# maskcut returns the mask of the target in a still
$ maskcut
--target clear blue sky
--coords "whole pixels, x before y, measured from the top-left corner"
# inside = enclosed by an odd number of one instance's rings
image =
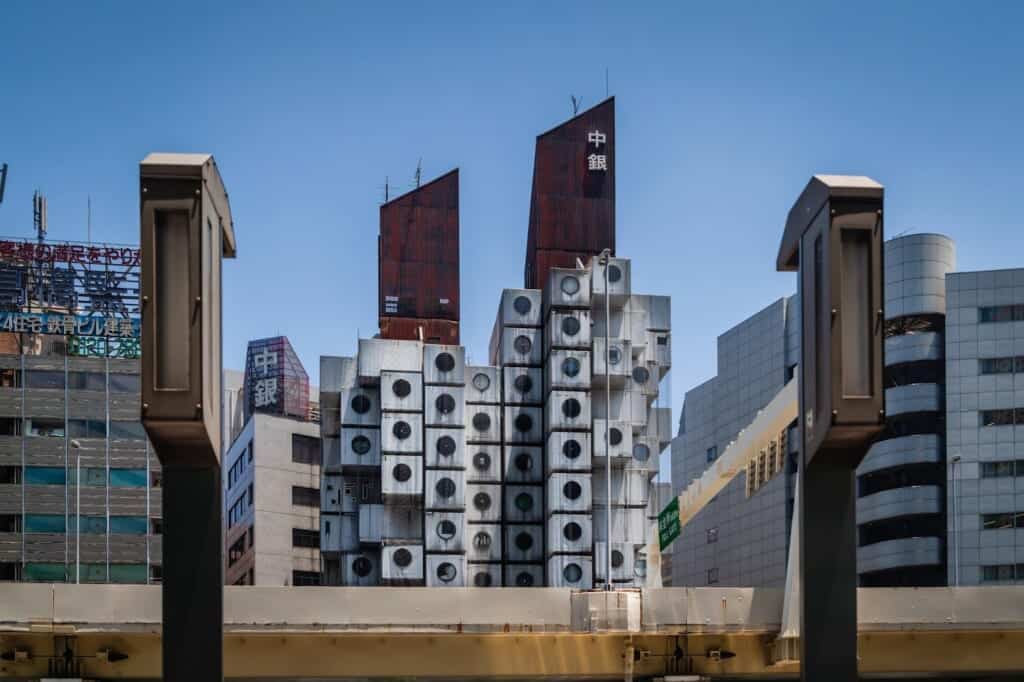
[[[137,163],[149,150],[214,152],[231,193],[240,257],[226,267],[225,362],[240,368],[248,338],[288,334],[315,381],[319,355],[353,353],[356,336],[376,332],[376,236],[385,176],[407,187],[422,156],[425,179],[461,166],[463,338],[474,360],[482,363],[500,288],[521,285],[535,135],[569,117],[571,93],[591,106],[605,97],[605,67],[618,105],[618,248],[633,261],[636,290],[673,295],[674,309],[673,407],[677,415],[685,390],[715,374],[715,336],[797,286],[793,275],[773,272],[773,262],[786,212],[812,173],[865,173],[887,185],[887,232],[940,231],[957,239],[961,270],[1024,266],[1024,226],[1019,218],[1024,154],[1024,3],[869,3],[505,3],[364,3],[181,3],[3,2],[0,7],[0,160],[11,165],[6,201],[0,206],[0,234],[31,235],[30,196],[37,187],[49,196],[50,233],[53,238],[85,240],[86,196],[92,195],[94,240],[137,242]]]

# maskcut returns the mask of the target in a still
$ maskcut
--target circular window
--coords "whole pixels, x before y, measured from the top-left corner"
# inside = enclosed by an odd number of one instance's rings
[[[571,337],[576,335],[580,331],[581,325],[578,319],[574,317],[566,317],[562,319],[561,326],[562,332],[567,336]]]
[[[624,562],[624,556],[621,551],[613,550],[611,558],[611,563],[613,568],[618,568],[622,566]]]
[[[443,541],[448,541],[454,538],[457,532],[456,524],[450,520],[445,519],[438,522],[436,530],[437,534]]]
[[[633,369],[632,374],[633,379],[638,383],[642,384],[646,384],[650,377],[650,373],[645,367],[639,366]]]
[[[363,435],[357,435],[352,439],[351,444],[352,450],[358,455],[365,455],[370,451],[372,444],[369,438]]]
[[[563,529],[563,535],[565,539],[571,542],[578,541],[582,536],[582,527],[576,522],[568,522]]]
[[[610,444],[614,446],[620,444],[623,439],[623,435],[621,431],[617,428],[612,427],[609,431],[609,438]]]
[[[400,440],[405,440],[411,435],[412,431],[411,427],[406,421],[398,421],[393,425],[392,432],[395,437]]]
[[[394,394],[400,398],[406,398],[411,392],[411,385],[406,379],[398,379],[393,383],[392,388]]]
[[[517,431],[525,433],[530,431],[533,426],[533,420],[531,416],[522,412],[521,414],[517,415],[514,421],[514,425]]]
[[[525,296],[517,296],[513,302],[513,306],[516,312],[522,315],[528,314],[532,308],[532,304],[529,298]]]
[[[524,571],[517,574],[515,580],[516,586],[521,587],[529,587],[534,585],[534,578],[532,574],[528,572]]]
[[[456,488],[455,482],[451,479],[446,477],[438,480],[435,485],[435,491],[438,496],[443,499],[448,499],[454,496]]]
[[[580,288],[580,282],[578,278],[570,275],[565,277],[561,280],[560,287],[563,293],[569,296],[572,296],[579,292]]]
[[[494,583],[491,574],[485,571],[480,571],[475,574],[473,581],[476,587],[489,587]]]
[[[575,377],[579,374],[581,367],[580,361],[574,357],[567,357],[562,362],[561,366],[564,374],[569,377]]]
[[[534,500],[533,496],[525,492],[523,492],[515,497],[515,507],[522,512],[530,511],[534,505]]]
[[[456,578],[457,574],[456,567],[451,562],[444,562],[437,566],[436,573],[437,577],[441,582],[446,583],[452,582]]]
[[[622,271],[617,265],[611,264],[608,267],[608,281],[613,283],[621,280],[622,276]]]
[[[352,562],[351,567],[354,574],[359,577],[366,577],[372,572],[372,563],[367,557],[358,557]]]
[[[530,353],[532,349],[532,342],[530,338],[524,335],[520,335],[514,339],[513,346],[516,352],[521,355],[526,355]]]
[[[399,482],[406,482],[412,477],[412,469],[406,464],[400,463],[393,466],[392,474],[395,480]]]
[[[513,384],[515,390],[522,394],[525,394],[529,393],[533,386],[533,382],[529,375],[525,374],[515,377]]]
[[[411,552],[407,549],[403,548],[398,548],[393,555],[393,560],[396,565],[403,568],[407,567],[412,563],[413,557]]]
[[[620,348],[616,346],[612,346],[609,350],[608,355],[609,363],[612,365],[618,365],[621,359],[621,352]]]
[[[515,546],[521,551],[528,551],[533,545],[533,536],[526,532],[519,532],[515,538]]]
[[[453,370],[455,366],[455,360],[451,353],[443,352],[435,357],[435,367],[442,372],[449,372]]]
[[[563,576],[566,582],[570,584],[578,583],[581,579],[583,574],[582,568],[576,563],[570,563],[563,568]]]
[[[456,442],[452,437],[445,435],[437,439],[436,444],[436,448],[438,453],[443,456],[446,457],[453,455],[456,449]]]
[[[437,396],[435,403],[436,409],[442,414],[451,414],[455,409],[455,399],[450,394],[444,393]]]
[[[640,443],[636,443],[633,447],[633,458],[640,462],[645,462],[649,460],[650,456],[650,449],[646,444]]]
[[[472,380],[472,384],[477,390],[482,392],[487,390],[490,386],[491,381],[489,376],[483,373],[476,373]]]
[[[565,457],[569,459],[575,459],[579,457],[582,451],[580,443],[574,439],[568,439],[563,445],[562,452]]]
[[[533,458],[528,452],[521,452],[515,456],[514,461],[515,467],[522,472],[529,472],[533,467]]]
[[[485,492],[477,492],[473,498],[473,503],[475,508],[480,511],[485,511],[489,509],[492,503],[491,496]]]
[[[576,481],[569,481],[563,485],[563,493],[568,500],[577,500],[582,494],[582,486]]]
[[[478,452],[473,457],[473,466],[479,471],[485,471],[489,469],[491,465],[491,456],[485,452]]]
[[[570,398],[563,401],[561,408],[564,416],[571,419],[578,417],[581,412],[581,406],[578,400],[574,398]]]
[[[490,428],[491,422],[490,416],[482,412],[478,412],[473,417],[472,422],[475,429],[479,431],[486,431]]]
[[[474,536],[474,547],[481,549],[486,549],[490,548],[492,541],[491,535],[489,533],[481,531]]]
[[[371,408],[371,401],[365,394],[358,394],[352,398],[350,403],[352,410],[358,414],[366,414]]]

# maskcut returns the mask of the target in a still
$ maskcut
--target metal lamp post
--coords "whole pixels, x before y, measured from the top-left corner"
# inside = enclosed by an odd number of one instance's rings
[[[608,272],[611,253],[609,248],[604,248],[599,257],[599,262],[602,266],[604,279],[605,317],[605,391],[606,403],[604,436],[605,440],[606,470],[606,573],[605,590],[612,590],[612,538],[611,530],[612,524],[611,517],[612,513],[611,496],[612,496],[610,442],[610,419],[611,415],[610,402],[610,311],[609,278]]]

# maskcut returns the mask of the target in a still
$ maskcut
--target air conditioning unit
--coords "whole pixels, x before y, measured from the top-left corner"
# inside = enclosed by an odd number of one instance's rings
[[[590,310],[573,310],[571,311],[552,311],[548,318],[546,325],[545,344],[545,355],[556,349],[587,349],[591,348],[592,330],[592,320]]]
[[[504,525],[504,561],[509,562],[534,562],[541,561],[544,555],[543,530],[543,525]]]
[[[376,385],[382,381],[381,374],[386,371],[409,372],[422,372],[422,343],[418,341],[371,338],[373,339],[359,339],[357,360],[358,366],[358,385],[369,386]]]
[[[425,502],[425,508],[429,510],[465,510],[465,494],[466,488],[464,472],[460,470],[441,470],[427,469],[425,476],[425,486],[424,490]]]
[[[465,382],[465,350],[463,346],[424,344],[423,349],[424,354],[423,365],[424,382],[428,385],[434,384],[453,385],[462,386]]]
[[[579,589],[593,589],[593,558],[589,555],[557,555],[549,558],[547,562],[548,576],[548,586]]]
[[[419,506],[387,504],[381,506],[382,518],[381,541],[385,544],[415,544],[421,541],[424,535],[423,528],[423,512]]]
[[[506,564],[504,567],[504,583],[506,587],[544,587],[544,568],[543,564]]]
[[[471,523],[500,522],[502,513],[502,486],[498,484],[467,483],[465,493],[467,520]]]
[[[593,536],[592,519],[589,514],[552,514],[547,520],[547,543],[546,552],[548,556],[565,553],[571,554],[590,553],[593,545]]]
[[[548,394],[546,404],[547,428],[551,430],[590,430],[592,417],[591,408],[591,396],[589,392],[555,390]]]
[[[381,568],[382,583],[388,585],[407,585],[422,584],[424,577],[424,557],[423,546],[418,544],[384,546],[382,549]]]
[[[505,406],[504,411],[504,443],[543,444],[543,413],[541,407],[513,406]]]
[[[571,432],[553,431],[547,436],[546,457],[546,469],[548,473],[560,471],[579,471],[590,472],[592,464],[591,432],[587,431]]]
[[[522,485],[506,485],[504,489],[504,514],[502,521],[506,523],[539,523],[543,521],[544,514],[543,493],[543,486],[539,485],[534,486]]]
[[[499,564],[475,563],[468,563],[468,586],[475,587],[502,587],[502,566]]]
[[[419,413],[389,413],[382,414],[380,435],[382,453],[391,454],[410,454],[423,452],[423,415]]]
[[[543,446],[507,445],[504,448],[504,482],[509,483],[541,483],[543,479]]]
[[[608,360],[609,374],[608,379],[614,387],[621,387],[631,375],[632,369],[632,359],[629,341],[613,338],[609,340],[609,355]],[[595,335],[593,339],[592,366],[592,387],[605,386],[605,337]]]
[[[414,372],[398,372],[386,371],[381,373],[380,382],[380,400],[382,412],[423,412],[423,391],[422,374]]]
[[[502,467],[502,447],[498,445],[476,444],[466,447],[464,460],[465,464],[467,482],[488,482],[499,483],[503,480]]]
[[[607,270],[607,292],[610,298],[610,304],[615,307],[622,307],[631,294],[630,277],[630,259],[613,257],[609,259]],[[591,259],[590,266],[593,301],[593,305],[604,304],[606,281],[605,266],[601,265],[597,256]]]
[[[504,404],[509,405],[543,405],[543,380],[544,376],[542,368],[524,367],[505,367],[503,371],[504,376],[503,387]]]
[[[612,507],[611,524],[612,542],[626,543],[641,546],[646,544],[649,538],[646,523],[646,509],[642,507]],[[607,508],[595,505],[593,512],[593,524],[595,541],[607,540],[606,516]]]
[[[556,349],[551,352],[547,359],[547,370],[545,374],[545,395],[553,390],[588,390],[591,385],[591,363],[590,352],[586,350],[578,350]]]
[[[590,271],[583,269],[550,268],[548,276],[547,285],[544,291],[545,301],[545,310],[564,308],[581,308],[588,309],[591,304],[591,294]]]
[[[321,451],[322,467],[321,471],[324,473],[340,473],[341,469],[341,442],[339,436],[331,437],[321,436]]]
[[[595,468],[605,467],[605,457],[610,455],[613,467],[623,467],[632,460],[632,425],[626,422],[616,421],[608,421],[604,419],[594,419],[592,436],[593,442],[593,459]],[[606,423],[608,427],[606,442]]]
[[[342,499],[342,476],[339,474],[321,474],[321,499],[320,506],[321,512],[332,513],[341,513]]]
[[[357,551],[359,547],[358,528],[358,518],[356,514],[322,514],[320,520],[320,538],[321,552],[326,551],[329,556],[345,552]]]
[[[362,426],[376,427],[380,420],[380,396],[378,388],[362,387],[355,387],[341,390],[339,401],[341,427]]]
[[[465,467],[465,453],[464,428],[434,428],[427,426],[424,434],[426,458],[426,467],[434,468],[461,469]]]
[[[382,458],[381,473],[381,492],[386,503],[392,500],[415,499],[423,496],[423,458],[418,456],[384,454]]]
[[[363,551],[342,554],[340,562],[341,584],[345,586],[377,586],[381,584],[381,564],[379,551]]]
[[[464,424],[464,391],[463,387],[427,385],[424,389],[424,403],[425,423],[427,427],[439,426],[463,428]]]
[[[632,581],[634,577],[634,564],[635,552],[632,544],[613,542],[611,546],[611,566],[612,582]],[[602,541],[597,541],[594,548],[595,569],[595,578],[603,583],[605,581],[607,558],[607,544]]]
[[[425,511],[424,516],[424,535],[427,552],[466,552],[466,518],[464,512]]]
[[[622,469],[611,469],[611,506],[647,506],[649,499],[649,482],[647,469],[627,467]],[[603,506],[607,506],[607,480],[606,471],[599,467],[593,470],[593,489],[594,503]]]
[[[593,499],[601,493],[592,489],[591,474],[582,472],[571,473],[553,473],[549,475],[546,484],[546,497],[547,513],[591,513]]]
[[[357,471],[361,469],[374,470],[380,466],[381,446],[380,439],[381,433],[379,428],[359,427],[344,427],[339,438],[341,450],[341,466],[343,470],[353,469]]]
[[[502,558],[502,543],[501,526],[495,522],[494,524],[468,524],[465,529],[466,537],[466,552],[468,560],[474,562],[499,562]]]
[[[542,323],[542,291],[533,289],[504,289],[502,295],[498,321],[501,327],[539,327]]]
[[[501,342],[498,356],[500,364],[504,366],[540,366],[542,361],[542,330],[538,328],[506,327],[501,330]]]
[[[467,571],[466,556],[458,554],[426,554],[426,586],[431,587],[467,587]]]
[[[465,411],[465,431],[466,443],[500,443],[502,432],[502,411],[500,405],[480,404],[468,405]]]
[[[499,404],[501,400],[501,378],[500,371],[497,367],[487,366],[467,366],[465,373],[466,378],[465,391],[465,403],[478,403]]]

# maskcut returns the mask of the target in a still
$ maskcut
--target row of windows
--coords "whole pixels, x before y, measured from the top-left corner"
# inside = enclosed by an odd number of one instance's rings
[[[920,463],[869,473],[858,478],[858,496],[862,497],[883,491],[913,486],[926,485],[940,486],[944,484],[946,479],[944,470],[941,465],[933,463]]]
[[[747,463],[746,480],[746,497],[749,498],[778,473],[784,470],[785,456],[787,445],[787,429],[783,429],[777,439],[770,441],[766,448],[762,448],[758,456]]]
[[[1024,477],[1024,460],[1003,460],[1005,461],[987,462],[981,462],[981,478],[987,478],[1016,477]]]
[[[28,388],[84,390],[106,392],[107,388],[107,379],[109,375],[109,388],[111,393],[141,393],[140,376],[136,374],[120,374],[112,373],[108,375],[101,372],[71,371],[66,373],[61,370],[46,370],[28,369],[23,372],[19,369],[5,368],[0,370],[0,388],[19,388],[24,386]]]
[[[22,434],[34,437],[79,438],[95,438],[100,439],[108,437],[115,440],[146,440],[146,433],[140,421],[121,421],[113,420],[108,423],[102,420],[72,419],[67,420],[54,418],[34,417],[23,419],[12,417],[0,417],[0,435],[17,436]]]
[[[991,513],[982,515],[982,528],[986,530],[997,529],[1001,529],[1024,528],[1024,512],[1005,512],[1003,513]]]
[[[892,540],[920,537],[943,537],[946,532],[946,523],[943,516],[937,514],[895,518],[890,518],[859,526],[858,531],[859,547]]]
[[[907,315],[885,321],[885,338],[896,336],[926,333],[943,333],[945,328],[945,316],[940,314],[925,314],[921,315]]]
[[[311,465],[321,465],[321,456],[320,441],[318,438],[297,434],[292,434],[292,462],[297,463]]]
[[[293,547],[310,548],[319,549],[320,545],[320,536],[318,530],[312,530],[293,528]]]
[[[1019,564],[1010,564],[988,565],[982,566],[982,573],[981,580],[984,582],[999,582],[1019,580],[1024,580],[1024,563]]]
[[[303,571],[294,570],[293,575],[292,584],[295,586],[317,586],[321,584],[321,575],[319,572]]]
[[[75,483],[76,468],[27,466],[23,469],[19,466],[0,466],[0,483],[13,484],[24,483],[28,485],[62,485]],[[147,483],[147,473],[145,469],[125,469],[111,468],[109,472],[109,486],[119,488],[144,488]],[[107,469],[96,467],[82,468],[82,486],[106,486],[108,481]],[[153,487],[159,487],[161,477],[157,474],[150,477],[150,482]]]
[[[18,532],[23,529],[25,533],[67,533],[69,523],[74,526],[75,518],[74,514],[67,516],[60,514],[27,514],[23,517],[19,514],[2,514],[0,518],[0,532]],[[109,516],[110,533],[118,535],[144,535],[148,534],[158,535],[162,533],[162,525],[160,519],[148,519],[144,516]],[[103,516],[82,516],[80,519],[79,532],[85,534],[106,534],[108,518]]]
[[[320,507],[320,490],[316,488],[305,487],[301,486],[292,486],[292,505],[312,507]]]
[[[246,492],[243,493],[228,510],[227,527],[231,528],[243,518],[247,512],[248,508],[252,507],[254,503],[254,485],[250,483]]]
[[[1015,305],[1003,305],[979,307],[978,312],[978,318],[980,323],[987,323],[1017,321],[1024,321],[1024,304],[1019,304]]]
[[[895,364],[884,368],[884,384],[886,388],[919,384],[936,384],[944,382],[945,374],[944,360],[921,360]]]
[[[80,582],[97,583],[145,584],[147,580],[147,568],[145,564],[81,564],[78,568]],[[6,579],[17,580],[19,572],[22,580],[33,582],[73,582],[76,577],[76,566],[59,563],[50,563],[30,562],[23,565],[22,570],[18,571],[19,566],[14,564],[0,564],[0,580]],[[159,566],[152,566],[152,573],[158,582],[160,575]]]
[[[979,359],[979,374],[983,375],[994,374],[1003,374],[1024,373],[1024,356],[1014,356],[1012,357],[990,358]]]
[[[228,471],[227,484],[227,489],[231,489],[240,478],[245,469],[247,463],[251,464],[253,460],[254,446],[254,442],[250,440],[248,447],[240,453]]]
[[[1024,408],[1006,408],[1008,409],[983,410],[979,412],[980,417],[979,421],[981,426],[991,426],[1020,425],[1024,426]]]

